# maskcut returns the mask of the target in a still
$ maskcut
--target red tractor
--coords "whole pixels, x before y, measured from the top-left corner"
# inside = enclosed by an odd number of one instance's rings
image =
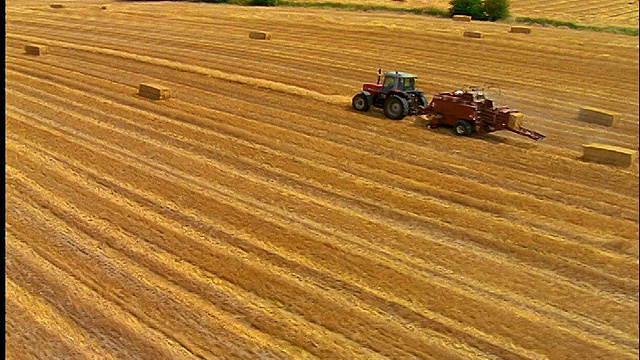
[[[378,108],[382,108],[386,117],[391,119],[398,120],[402,119],[408,115],[416,115],[419,108],[427,106],[428,102],[422,91],[415,88],[415,83],[416,75],[400,72],[384,72],[384,82],[380,83],[382,70],[378,69],[378,79],[376,83],[364,83],[361,91],[352,98],[352,106],[359,111],[368,111],[371,106]]]

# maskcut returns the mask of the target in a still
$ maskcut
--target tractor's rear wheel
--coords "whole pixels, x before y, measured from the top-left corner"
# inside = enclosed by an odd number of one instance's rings
[[[454,133],[459,136],[466,136],[471,134],[472,130],[471,124],[468,121],[464,120],[458,120],[455,124],[453,128]]]
[[[369,102],[366,95],[362,93],[359,93],[354,96],[352,100],[352,104],[353,108],[359,111],[365,112],[369,110],[370,106]]]
[[[383,109],[386,117],[395,120],[400,120],[407,116],[409,109],[409,102],[405,99],[397,95],[391,95],[387,97],[384,103]]]

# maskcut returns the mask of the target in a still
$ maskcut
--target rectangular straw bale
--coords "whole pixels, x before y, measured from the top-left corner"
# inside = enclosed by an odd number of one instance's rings
[[[513,33],[531,34],[531,29],[530,27],[518,26],[513,26],[510,28],[510,32]]]
[[[249,33],[249,38],[253,39],[266,40],[270,39],[271,37],[269,33],[267,32],[253,31]]]
[[[473,38],[482,38],[484,37],[482,32],[476,31],[465,31],[463,35],[464,37]]]
[[[166,99],[170,98],[171,94],[170,89],[156,84],[146,83],[141,83],[139,87],[139,95],[153,100],[157,100]]]
[[[47,49],[46,47],[47,46],[30,44],[25,46],[25,53],[31,55],[40,55],[45,54]]]
[[[617,124],[619,120],[619,114],[614,112],[609,111],[592,107],[582,107],[579,112],[578,119],[581,121],[607,126],[613,126]]]
[[[508,128],[515,130],[519,130],[521,127],[523,122],[524,114],[520,113],[510,113],[509,116],[508,125],[507,123]]]
[[[50,4],[50,7],[53,8],[57,9],[61,8],[65,8],[65,5],[63,4]]]
[[[471,16],[463,15],[455,15],[451,18],[455,21],[467,22],[471,22],[472,18]]]
[[[586,161],[604,164],[608,164],[626,167],[629,167],[637,159],[638,153],[634,150],[609,145],[592,143],[583,145],[583,155],[582,159]]]

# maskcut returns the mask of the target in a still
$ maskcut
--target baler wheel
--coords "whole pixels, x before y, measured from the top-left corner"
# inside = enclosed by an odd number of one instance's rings
[[[453,128],[454,133],[459,136],[466,136],[471,134],[472,130],[472,128],[469,122],[461,119],[456,122]]]

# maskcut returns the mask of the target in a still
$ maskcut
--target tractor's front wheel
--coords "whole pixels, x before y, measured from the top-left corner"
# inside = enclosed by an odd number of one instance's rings
[[[395,120],[400,120],[407,116],[409,109],[409,103],[406,99],[401,97],[397,95],[391,95],[387,97],[384,103],[383,109],[386,117]]]
[[[458,120],[455,124],[453,128],[454,133],[459,136],[466,136],[471,134],[472,130],[471,124],[468,121],[464,120]]]
[[[354,96],[352,100],[352,104],[353,108],[359,111],[365,112],[369,110],[370,106],[366,95],[362,93],[359,93]]]

